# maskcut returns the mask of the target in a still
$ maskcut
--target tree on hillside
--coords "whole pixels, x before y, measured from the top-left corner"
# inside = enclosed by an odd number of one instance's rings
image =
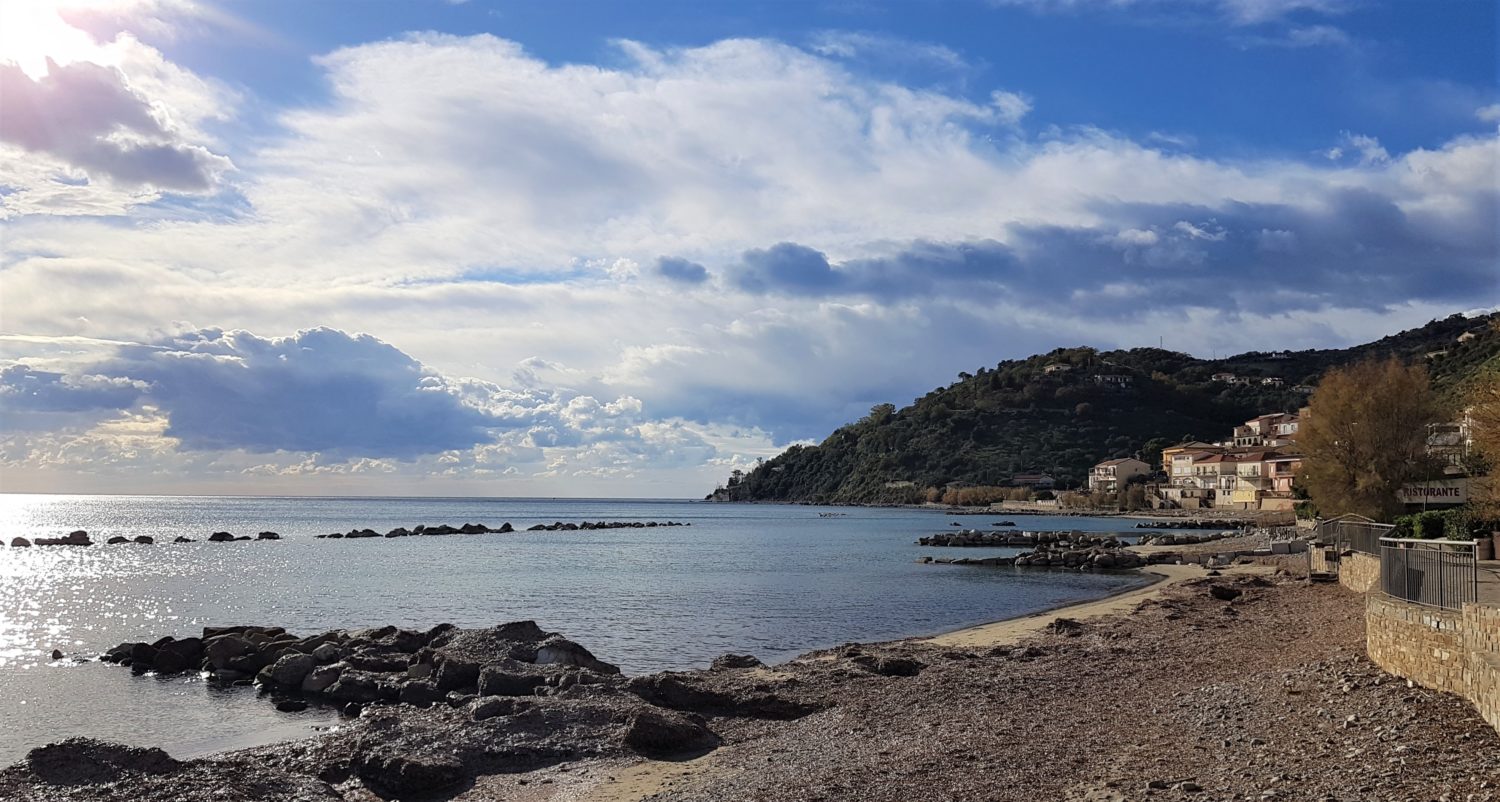
[[[1383,360],[1367,360],[1326,373],[1310,400],[1310,414],[1301,427],[1298,441],[1305,453],[1303,482],[1317,507],[1325,515],[1355,513],[1379,520],[1389,520],[1403,510],[1396,493],[1403,484],[1425,478],[1430,466],[1425,452],[1428,426],[1438,420],[1438,407],[1424,366],[1406,365],[1394,357]]]

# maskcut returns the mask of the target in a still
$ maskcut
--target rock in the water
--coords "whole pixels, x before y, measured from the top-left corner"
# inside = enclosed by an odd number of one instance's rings
[[[255,653],[256,649],[255,644],[239,634],[225,634],[206,641],[204,648],[204,658],[210,668],[217,670],[230,667],[230,663],[238,658]]]
[[[623,740],[629,746],[646,754],[664,754],[677,753],[716,745],[718,739],[704,724],[701,718],[653,708],[644,708],[633,713],[626,724]]]
[[[163,774],[177,770],[181,765],[160,748],[135,748],[88,738],[71,738],[59,743],[54,743],[31,750],[26,757],[27,767],[43,782],[54,785],[75,785],[114,782],[125,773]]]
[[[23,537],[15,537],[10,542],[10,546],[20,548],[29,547],[32,545],[30,541]]]
[[[304,711],[309,707],[306,701],[298,699],[287,699],[279,702],[275,705],[277,711],[291,713]]]
[[[230,532],[216,532],[211,534],[208,540],[211,542],[227,542],[235,540],[235,538]]]
[[[114,536],[107,539],[106,544],[111,545],[129,543],[130,539],[123,536]]]
[[[270,531],[259,532],[256,539],[259,540],[279,540],[282,538],[278,533]]]
[[[60,650],[54,649],[51,654],[51,660],[60,660],[64,658],[64,654]]]
[[[137,544],[147,545],[154,544],[154,537],[143,535],[134,538],[133,542]]]
[[[194,539],[183,536],[176,536],[173,541],[175,543],[189,543],[196,542]]]
[[[340,651],[338,647],[332,643],[324,643],[314,648],[312,653],[313,657],[320,663],[331,663],[337,661],[340,655]]]
[[[317,661],[312,654],[292,653],[283,656],[265,670],[270,681],[281,687],[294,688],[300,688],[304,680],[317,666]]]

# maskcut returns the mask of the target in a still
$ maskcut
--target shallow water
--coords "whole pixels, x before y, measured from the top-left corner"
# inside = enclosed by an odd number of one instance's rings
[[[213,689],[198,678],[133,677],[128,669],[93,662],[49,661],[51,650],[90,657],[122,641],[194,634],[203,626],[245,623],[283,626],[298,633],[388,624],[425,628],[443,621],[473,627],[527,618],[567,635],[630,673],[701,667],[724,652],[752,653],[769,663],[832,644],[934,633],[1100,596],[1141,580],[1137,577],[917,564],[920,556],[1009,554],[1007,549],[926,550],[912,543],[920,535],[949,530],[951,520],[982,528],[1005,517],[955,517],[927,511],[653,501],[47,496],[0,495],[0,533],[6,541],[87,529],[96,545],[0,550],[0,766],[20,758],[28,748],[75,734],[164,747],[178,758],[280,740],[338,723],[326,709],[283,715],[247,688]],[[398,526],[509,522],[519,528],[559,520],[679,520],[692,527],[319,541],[312,535],[368,527],[382,532]],[[1129,530],[1128,520],[1025,516],[1011,519],[1027,529]],[[216,529],[251,535],[269,528],[285,538],[274,542],[202,543]],[[153,535],[158,545],[102,545],[116,535]],[[181,533],[201,540],[191,545],[166,543]]]

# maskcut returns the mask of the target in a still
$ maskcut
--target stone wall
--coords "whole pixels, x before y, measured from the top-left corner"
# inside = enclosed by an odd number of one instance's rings
[[[1487,722],[1500,731],[1500,608],[1470,603],[1463,608],[1464,644],[1467,654],[1468,689],[1465,694]]]
[[[1359,593],[1365,593],[1378,586],[1380,577],[1380,561],[1377,556],[1359,552],[1348,552],[1341,556],[1338,572],[1340,585]]]
[[[1430,688],[1462,694],[1468,689],[1465,674],[1467,660],[1463,634],[1464,620],[1462,613],[1428,608],[1392,599],[1382,594],[1370,594],[1367,598],[1367,650],[1371,660],[1384,670]]]
[[[1433,609],[1393,599],[1379,593],[1370,593],[1366,601],[1367,649],[1371,660],[1384,670],[1429,688],[1456,693],[1468,699],[1491,726],[1500,731],[1500,608],[1474,604],[1465,605],[1462,612]]]

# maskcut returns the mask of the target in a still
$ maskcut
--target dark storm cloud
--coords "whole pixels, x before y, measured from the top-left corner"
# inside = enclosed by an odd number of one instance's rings
[[[464,402],[454,387],[401,351],[368,335],[354,336],[322,327],[282,338],[261,338],[244,331],[203,330],[144,347],[125,347],[117,358],[98,367],[99,372],[150,382],[150,401],[168,417],[167,435],[178,438],[184,450],[244,449],[251,452],[298,451],[405,459],[446,450],[466,448],[491,439],[488,428],[500,423],[483,410]]]
[[[1233,204],[1217,208],[1176,205],[1109,205],[1097,210],[1112,223],[1107,227],[1012,227],[1008,243],[981,241],[962,243],[917,242],[895,254],[834,264],[818,251],[791,242],[748,252],[726,272],[731,283],[751,293],[809,297],[865,296],[887,304],[913,298],[985,298],[1060,310],[1085,310],[1093,316],[1121,317],[1144,311],[1191,307],[1262,313],[1336,307],[1379,309],[1413,300],[1450,303],[1500,297],[1500,243],[1493,222],[1500,210],[1495,191],[1472,198],[1462,213],[1439,214],[1408,212],[1386,196],[1363,190],[1329,192],[1321,204],[1310,208],[1270,204]]]

